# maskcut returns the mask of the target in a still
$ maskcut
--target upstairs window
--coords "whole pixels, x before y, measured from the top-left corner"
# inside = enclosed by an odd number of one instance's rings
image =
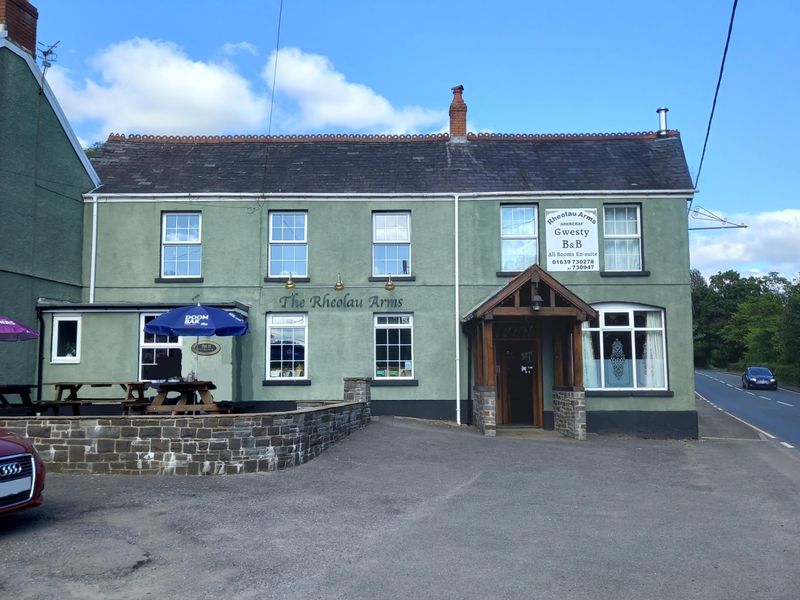
[[[640,210],[638,206],[626,206],[617,205],[604,207],[604,255],[606,271],[642,271]]]
[[[411,274],[410,263],[410,212],[385,213],[384,212],[373,213],[373,276],[407,276]]]
[[[537,209],[535,205],[507,205],[501,207],[501,271],[515,272],[522,271],[538,261]]]
[[[271,212],[269,216],[269,277],[308,277],[307,212]]]
[[[201,213],[164,213],[162,217],[162,253],[161,278],[196,278],[201,276]]]

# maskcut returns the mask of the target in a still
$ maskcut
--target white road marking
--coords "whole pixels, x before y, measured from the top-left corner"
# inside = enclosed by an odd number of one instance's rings
[[[794,407],[794,405],[789,403],[783,402],[779,400],[778,399],[777,403],[790,407]]]
[[[731,388],[734,388],[734,386],[728,383],[725,383],[725,385]]]
[[[754,396],[757,395],[752,392],[748,392],[750,391],[746,392],[749,395]]]
[[[794,446],[786,442],[780,442],[780,444],[787,448],[792,449],[794,448]]]
[[[771,400],[771,398],[763,396],[760,396],[758,397],[766,400]]]
[[[727,411],[724,411],[727,415],[737,420],[750,427],[759,433],[771,439],[775,439],[775,436],[764,431],[758,428],[746,421],[734,415]]]

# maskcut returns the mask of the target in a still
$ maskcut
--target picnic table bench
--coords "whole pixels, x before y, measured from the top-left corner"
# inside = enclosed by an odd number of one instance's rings
[[[212,381],[166,381],[157,383],[157,393],[152,403],[147,407],[146,412],[151,413],[166,413],[175,414],[203,412],[208,413],[231,413],[232,407],[223,403],[215,402],[211,390],[216,389]],[[176,404],[167,404],[167,400],[177,399]],[[169,398],[169,394],[177,394],[177,397]]]
[[[59,414],[60,408],[70,406],[74,415],[79,415],[81,406],[102,405],[121,405],[123,415],[136,414],[142,414],[151,401],[143,395],[149,382],[142,381],[104,382],[58,382],[50,384],[55,387],[56,395],[55,400],[50,403],[55,415]],[[123,396],[99,397],[82,394],[88,388],[113,388],[118,385],[124,392]]]

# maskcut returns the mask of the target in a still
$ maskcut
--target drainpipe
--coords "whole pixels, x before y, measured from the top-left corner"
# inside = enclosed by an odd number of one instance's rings
[[[95,298],[96,259],[97,237],[98,205],[97,200],[97,194],[92,194],[92,231],[91,246],[90,269],[89,296],[89,303],[93,305]]]
[[[37,306],[36,310],[39,329],[37,365],[37,379],[36,383],[37,391],[37,401],[42,402],[43,373],[44,353],[45,325],[44,319],[42,315],[41,308]]]
[[[455,379],[456,401],[456,421],[458,425],[461,425],[460,399],[461,395],[460,372],[460,296],[459,273],[459,195],[454,193],[454,271],[455,283],[454,288],[455,300],[454,304],[455,308]]]

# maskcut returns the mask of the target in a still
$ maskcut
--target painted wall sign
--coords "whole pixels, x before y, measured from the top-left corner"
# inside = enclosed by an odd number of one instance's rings
[[[348,292],[344,293],[339,292],[319,294],[306,297],[296,292],[278,298],[278,304],[281,309],[297,309],[301,310],[316,309],[336,309],[340,310],[357,309],[398,309],[403,308],[404,299],[400,297],[382,297],[375,295],[364,297],[355,297]]]
[[[191,349],[192,352],[198,355],[207,356],[213,355],[217,353],[221,350],[220,344],[214,341],[208,340],[203,341],[192,344]]]
[[[545,209],[547,261],[547,271],[599,271],[599,263],[597,213],[597,209]]]

